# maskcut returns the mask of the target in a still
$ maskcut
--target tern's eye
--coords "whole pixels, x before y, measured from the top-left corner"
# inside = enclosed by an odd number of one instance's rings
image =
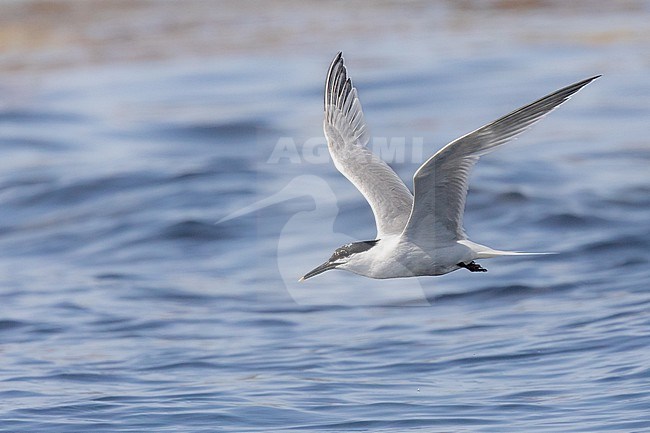
[[[374,240],[370,241],[364,241],[347,244],[335,250],[334,254],[331,256],[330,261],[331,262],[337,261],[348,258],[352,255],[366,251],[375,246],[378,240]]]
[[[350,250],[349,249],[349,245],[345,245],[345,246],[339,248],[335,250],[335,251],[330,258],[329,262],[335,262],[350,256],[351,254]]]

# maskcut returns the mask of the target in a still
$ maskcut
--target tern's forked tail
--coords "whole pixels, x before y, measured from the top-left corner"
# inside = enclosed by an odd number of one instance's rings
[[[471,241],[467,239],[464,239],[457,242],[460,244],[462,244],[470,248],[476,255],[475,259],[491,258],[505,256],[522,256],[543,255],[547,255],[558,254],[554,252],[528,252],[510,251],[496,250],[491,248]]]
[[[504,251],[490,249],[486,251],[481,251],[477,252],[478,259],[487,258],[491,258],[505,256],[524,256],[547,255],[558,254],[554,252],[528,252],[508,251]]]

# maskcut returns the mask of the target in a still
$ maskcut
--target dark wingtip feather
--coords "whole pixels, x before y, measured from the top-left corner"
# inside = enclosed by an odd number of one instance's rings
[[[339,63],[344,64],[344,60],[343,58],[342,51],[338,51],[336,55],[332,61],[328,70],[327,77],[325,82],[324,101],[324,110],[327,104],[328,92],[328,87],[331,83],[331,79],[333,72],[335,68]]]
[[[570,96],[578,91],[593,81],[601,77],[602,75],[603,74],[599,74],[583,80],[571,85],[559,90],[560,91],[558,91],[554,93],[559,93],[563,91],[565,91],[570,94],[567,96]]]
[[[583,82],[581,82],[577,84],[582,86],[581,87],[588,84],[597,79],[603,76],[601,75],[603,74],[599,74],[594,76],[593,76],[582,81]]]

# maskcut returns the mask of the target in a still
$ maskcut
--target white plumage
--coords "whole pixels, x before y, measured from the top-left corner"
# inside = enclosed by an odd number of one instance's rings
[[[324,101],[324,129],[330,153],[337,169],[358,188],[372,208],[377,228],[377,239],[345,245],[334,252],[330,259],[301,278],[306,279],[330,269],[342,269],[373,278],[390,278],[426,275],[440,275],[462,268],[472,271],[486,271],[473,260],[507,255],[537,254],[501,251],[477,244],[467,239],[462,223],[470,171],[481,156],[504,144],[528,128],[599,76],[595,76],[563,88],[498,119],[449,143],[418,168],[413,177],[413,195],[389,166],[366,147],[369,140],[368,131],[357,92],[347,74],[342,55],[339,51],[331,64],[326,79]]]

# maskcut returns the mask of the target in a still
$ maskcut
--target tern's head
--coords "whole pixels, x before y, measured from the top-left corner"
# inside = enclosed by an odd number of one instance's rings
[[[378,240],[370,240],[350,243],[337,248],[328,261],[327,261],[301,277],[299,281],[302,281],[317,275],[331,269],[337,269],[352,270],[355,263],[361,266],[361,262],[365,262],[363,258],[371,248],[377,244]]]

